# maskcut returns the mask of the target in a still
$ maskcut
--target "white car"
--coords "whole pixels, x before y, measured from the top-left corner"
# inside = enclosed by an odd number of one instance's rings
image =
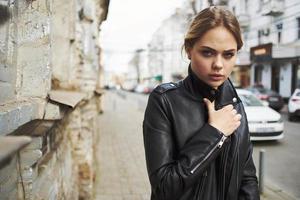
[[[300,116],[300,89],[295,89],[295,90],[293,94],[290,98],[288,104],[288,111],[289,117],[288,117],[291,122],[296,116]]]
[[[258,99],[252,92],[242,89],[237,89],[237,92],[245,108],[245,111],[247,116],[250,135],[250,139],[253,141],[264,140],[278,140],[283,138],[284,136],[283,132],[284,128],[284,124],[281,117],[280,113],[279,113],[267,106],[263,104],[263,102]]]

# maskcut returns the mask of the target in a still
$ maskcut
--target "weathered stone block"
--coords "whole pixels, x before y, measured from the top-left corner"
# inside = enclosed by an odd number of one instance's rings
[[[43,141],[43,137],[32,137],[32,142],[24,148],[23,147],[23,151],[37,150],[41,150],[42,148]]]
[[[51,103],[47,103],[46,107],[45,108],[45,114],[44,119],[47,120],[59,120],[63,117],[62,116],[59,105]]]
[[[5,194],[9,194],[16,189],[18,180],[18,175],[19,175],[17,170],[16,163],[17,160],[16,155],[11,162],[6,167],[1,170],[0,171],[0,194]],[[4,198],[2,198],[2,195],[0,195],[0,200],[4,199],[7,200]]]
[[[52,70],[54,71],[53,78],[59,80],[58,88],[63,85],[70,90],[86,93],[85,101],[93,98],[99,63],[98,28],[102,19],[97,15],[100,7],[98,1],[90,0],[79,1],[73,0],[69,1],[49,0],[32,0],[12,1],[0,0],[2,2],[9,4],[12,15],[8,24],[0,28],[0,63],[4,64],[0,66],[0,92],[0,101],[17,98],[22,101],[25,97],[26,102],[17,102],[8,109],[2,110],[0,105],[0,134],[7,134],[19,127],[35,119],[62,119],[51,124],[43,123],[43,125],[31,126],[25,134],[44,135],[34,138],[31,144],[20,152],[21,171],[19,174],[17,159],[12,160],[10,164],[0,170],[0,200],[23,199],[23,187],[25,191],[25,199],[78,199],[80,190],[80,195],[84,200],[92,197],[94,171],[92,162],[93,154],[92,150],[94,126],[88,121],[93,119],[95,107],[87,107],[88,102],[83,103],[82,98],[69,106],[76,109],[72,114],[65,112],[67,116],[62,116],[60,106],[53,104],[46,104],[47,96],[51,86]],[[83,19],[78,18],[78,11],[82,11]],[[45,146],[49,145],[48,151],[40,151]],[[35,101],[42,98],[41,102]]]
[[[33,112],[34,108],[33,110],[34,105],[29,103],[27,103],[19,107],[19,115],[20,113],[19,120],[19,125],[22,125],[32,120],[33,118]]]
[[[39,150],[22,150],[20,153],[21,166],[22,168],[29,167],[30,167],[37,162],[38,162],[38,161],[42,156],[42,152]]]
[[[0,92],[1,90],[0,97],[0,102],[4,102],[12,99],[15,97],[14,92],[14,84],[7,82],[2,82],[1,78],[0,81],[1,81],[0,84]],[[0,73],[2,73],[1,69],[0,68]]]
[[[17,171],[17,166],[16,168],[17,162],[17,156],[14,156],[8,164],[2,168],[1,167],[0,174],[0,184],[1,186],[0,185],[1,188],[3,183],[4,185],[9,179],[13,179],[14,176],[16,179]]]
[[[1,127],[0,131],[0,135],[6,135],[4,134],[8,133],[9,129],[9,121],[8,112],[6,111],[1,111],[0,109],[0,127]],[[0,107],[1,109],[1,105]]]
[[[20,109],[18,108],[14,108],[10,110],[9,113],[8,117],[9,119],[8,125],[9,131],[13,131],[14,129],[20,125]],[[29,115],[32,113],[28,113]]]

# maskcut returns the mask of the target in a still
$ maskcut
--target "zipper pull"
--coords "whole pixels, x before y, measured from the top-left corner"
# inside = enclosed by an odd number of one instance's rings
[[[217,148],[221,148],[222,147],[224,143],[227,138],[225,135],[223,135],[220,141],[217,146],[219,147]]]

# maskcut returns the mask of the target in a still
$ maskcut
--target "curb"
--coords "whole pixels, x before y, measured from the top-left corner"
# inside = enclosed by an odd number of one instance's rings
[[[262,194],[261,195],[261,200],[297,200],[296,198],[291,196],[283,191],[283,190],[278,188],[274,186],[272,186],[268,184],[269,185],[265,185],[264,189],[264,193]]]

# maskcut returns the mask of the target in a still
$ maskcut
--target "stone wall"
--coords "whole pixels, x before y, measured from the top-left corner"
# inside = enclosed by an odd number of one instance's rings
[[[0,0],[0,8],[6,8],[9,12],[9,18],[4,19],[0,14],[0,135],[1,151],[5,152],[4,156],[0,156],[0,200],[14,199],[93,199],[94,167],[94,139],[97,129],[96,116],[102,110],[101,105],[100,77],[101,77],[99,34],[101,21],[105,20],[108,12],[109,0],[70,0],[66,1],[54,0]],[[24,148],[24,141],[28,143],[31,140],[24,139],[22,146],[20,142],[20,136],[28,136],[32,141]],[[8,136],[13,145],[4,143]]]

